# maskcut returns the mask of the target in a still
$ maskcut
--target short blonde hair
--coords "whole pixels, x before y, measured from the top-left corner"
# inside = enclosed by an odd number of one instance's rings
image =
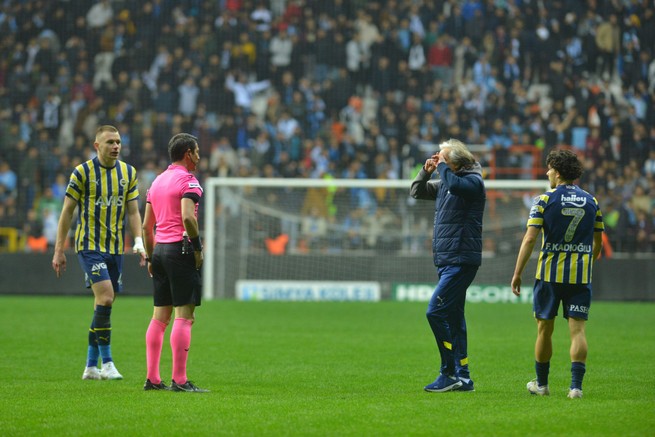
[[[448,160],[456,169],[471,168],[476,162],[475,158],[462,141],[452,138],[440,144],[440,150],[449,149]]]
[[[96,132],[95,141],[98,142],[98,140],[99,136],[106,132],[117,133],[119,133],[118,129],[115,127],[111,125],[103,125],[99,127],[98,127]]]

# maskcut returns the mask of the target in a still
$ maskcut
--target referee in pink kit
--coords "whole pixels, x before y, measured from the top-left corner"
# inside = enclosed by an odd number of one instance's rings
[[[147,378],[143,390],[165,390],[191,392],[209,392],[196,386],[187,379],[186,369],[195,307],[201,305],[201,277],[200,270],[203,260],[197,217],[198,204],[203,192],[198,180],[191,172],[196,169],[200,159],[197,138],[187,133],[178,133],[169,140],[168,149],[172,164],[155,179],[147,193],[143,227],[143,238],[149,263],[148,271],[153,279],[154,289],[154,314],[146,333]],[[159,367],[165,331],[175,308],[175,316],[170,337],[173,361],[171,387],[166,386],[161,379]]]

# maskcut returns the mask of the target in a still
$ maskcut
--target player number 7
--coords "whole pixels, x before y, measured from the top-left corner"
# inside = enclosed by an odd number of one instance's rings
[[[564,238],[565,242],[570,242],[573,238],[576,230],[581,221],[585,214],[585,210],[581,208],[562,208],[561,211],[562,215],[572,217],[571,221],[566,231]]]

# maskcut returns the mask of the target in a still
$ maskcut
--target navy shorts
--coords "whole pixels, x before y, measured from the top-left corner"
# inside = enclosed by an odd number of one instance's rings
[[[202,290],[201,272],[195,268],[195,259],[193,253],[182,255],[182,242],[177,243],[159,243],[155,245],[152,260],[152,269],[154,289],[153,301],[155,307],[168,306],[181,306],[189,304],[200,306]]]
[[[541,280],[536,280],[534,288],[533,303],[533,309],[535,318],[548,320],[553,319],[557,316],[560,303],[562,303],[563,313],[564,318],[572,317],[587,320],[591,302],[592,290],[591,284],[568,284],[545,282]]]
[[[87,288],[90,288],[92,284],[106,280],[111,280],[114,292],[118,292],[122,291],[122,275],[123,255],[117,255],[94,251],[85,250],[77,252],[78,260],[85,274],[85,283]]]

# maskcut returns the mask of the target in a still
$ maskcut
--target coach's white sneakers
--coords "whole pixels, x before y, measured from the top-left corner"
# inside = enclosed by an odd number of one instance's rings
[[[573,388],[574,389],[570,389],[569,394],[568,392],[567,398],[573,399],[578,398],[582,398],[583,394],[581,389]]]
[[[548,396],[550,394],[548,386],[539,386],[536,377],[535,379],[527,383],[526,387],[529,392],[534,395],[544,396]]]
[[[104,363],[101,372],[100,370],[100,375],[101,379],[106,380],[120,380],[124,377],[119,373],[114,364],[113,361],[107,362],[109,363]]]
[[[94,366],[90,367],[86,367],[83,373],[82,379],[85,380],[99,380],[101,379],[101,375],[99,370],[97,366]]]

